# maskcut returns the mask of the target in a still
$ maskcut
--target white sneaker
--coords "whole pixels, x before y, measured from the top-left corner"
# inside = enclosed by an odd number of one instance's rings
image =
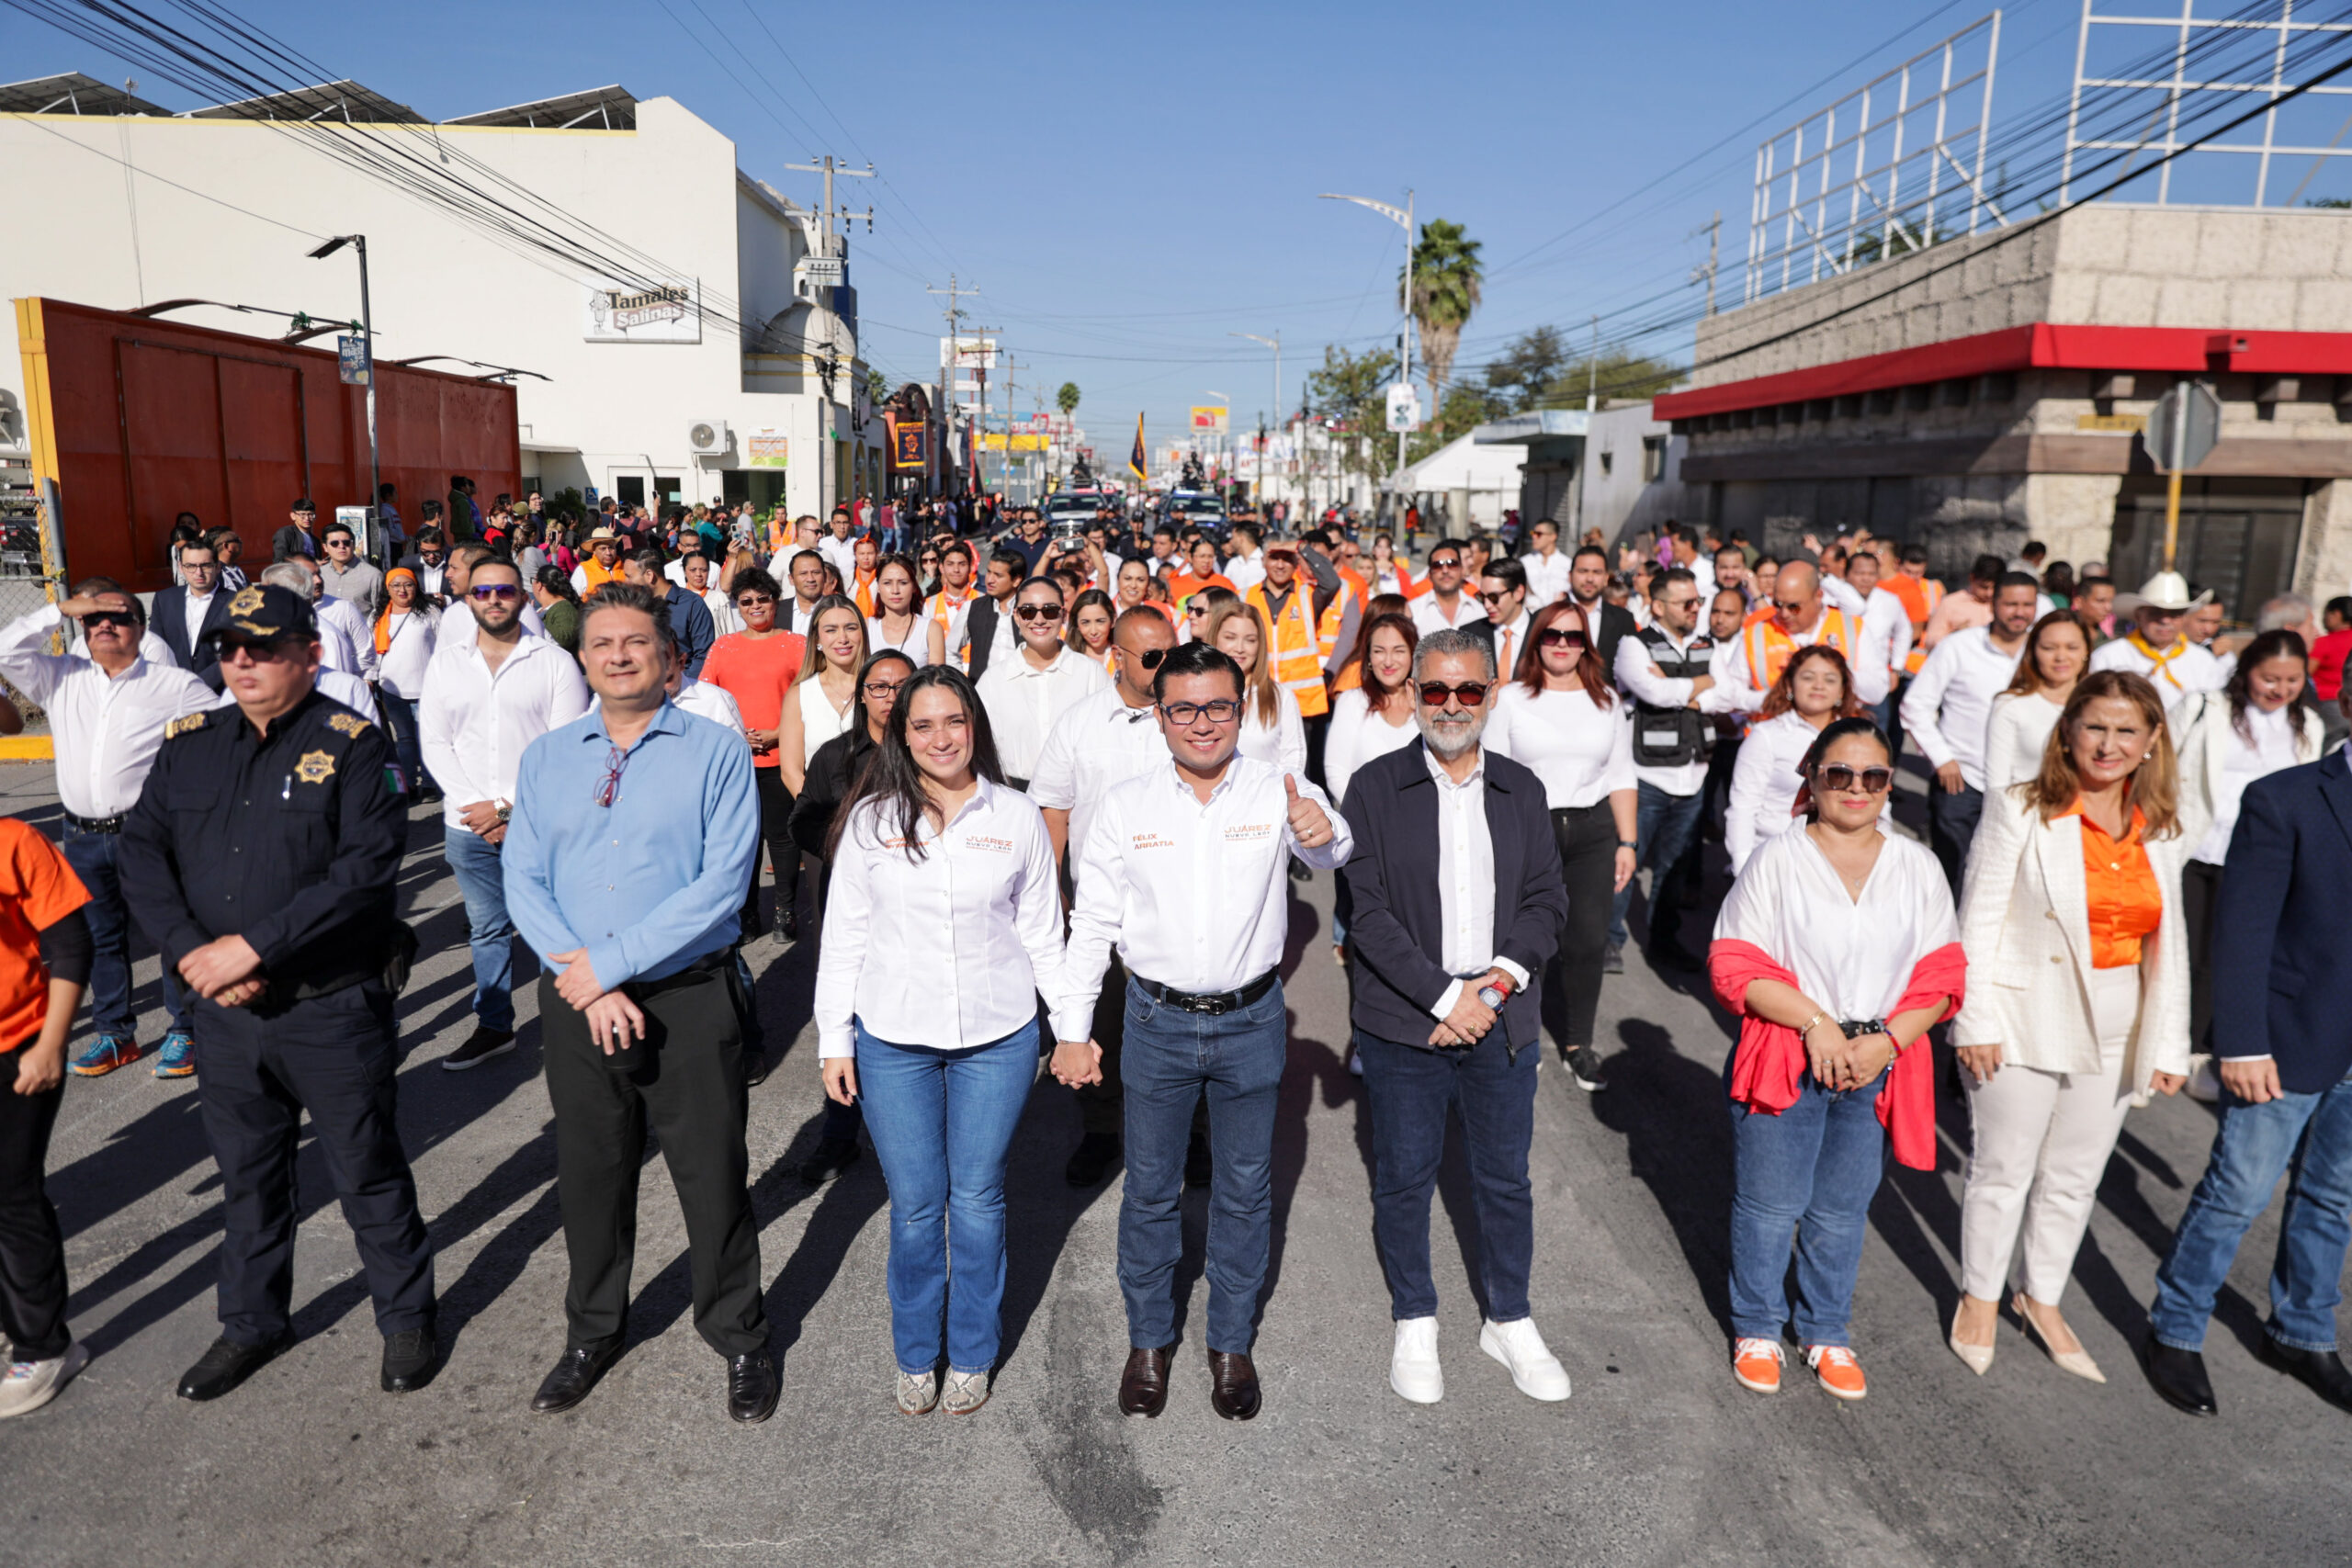
[[[0,1419],[27,1414],[51,1402],[70,1380],[85,1368],[91,1358],[85,1345],[76,1341],[60,1357],[36,1361],[9,1363],[0,1380]]]
[[[1532,1399],[1550,1402],[1568,1400],[1572,1388],[1567,1372],[1547,1348],[1530,1318],[1504,1324],[1487,1321],[1481,1331],[1480,1348],[1510,1370],[1515,1387]]]
[[[1401,1397],[1412,1403],[1428,1404],[1441,1401],[1443,1392],[1443,1379],[1437,1353],[1438,1320],[1431,1316],[1397,1321],[1395,1325],[1395,1339],[1389,1380],[1393,1390]]]

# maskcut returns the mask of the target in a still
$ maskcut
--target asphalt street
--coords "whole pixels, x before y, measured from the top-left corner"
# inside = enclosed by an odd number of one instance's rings
[[[437,1253],[447,1368],[427,1391],[397,1399],[376,1391],[379,1340],[321,1156],[304,1145],[296,1348],[226,1401],[194,1406],[172,1396],[176,1375],[211,1341],[219,1191],[190,1082],[159,1083],[141,1066],[70,1087],[50,1164],[90,1368],[49,1410],[0,1427],[1,1562],[59,1564],[906,1564],[2068,1563],[2323,1563],[2352,1560],[2352,1421],[2255,1359],[2278,1208],[2242,1251],[2208,1348],[2222,1415],[2197,1422],[2161,1404],[2133,1364],[2154,1268],[2211,1145],[2215,1113],[2184,1099],[2132,1116],[2064,1305],[2109,1384],[2066,1377],[2007,1324],[1989,1375],[1974,1378],[1942,1344],[1953,1303],[1965,1113],[1946,1095],[1939,1169],[1894,1174],[1876,1202],[1854,1327],[1872,1393],[1846,1406],[1797,1377],[1769,1399],[1733,1383],[1724,1325],[1730,1134],[1720,1087],[1730,1024],[1687,980],[1632,968],[1603,993],[1611,1087],[1587,1096],[1547,1064],[1536,1119],[1536,1320],[1575,1380],[1568,1403],[1531,1403],[1477,1349],[1464,1168],[1451,1154],[1435,1219],[1446,1399],[1414,1407],[1388,1391],[1389,1312],[1370,1231],[1366,1100],[1344,1068],[1345,984],[1326,942],[1329,878],[1299,890],[1286,976],[1295,1034],[1277,1130],[1274,1262],[1257,1353],[1267,1401],[1255,1423],[1226,1424],[1210,1412],[1200,1335],[1200,1195],[1191,1198],[1185,1337],[1166,1416],[1123,1421],[1113,1400],[1127,1342],[1114,1268],[1119,1182],[1077,1193],[1060,1179],[1078,1115],[1050,1077],[1035,1089],[1013,1155],[1005,1351],[993,1401],[971,1418],[893,1415],[885,1279],[887,1191],[872,1156],[821,1190],[793,1174],[815,1135],[819,1094],[808,1010],[816,943],[751,950],[777,1069],[753,1095],[749,1141],[784,1400],[774,1421],[738,1428],[723,1414],[720,1361],[691,1332],[682,1226],[658,1156],[645,1180],[630,1351],[584,1406],[546,1418],[526,1404],[561,1345],[564,1267],[535,1024],[515,1053],[463,1075],[438,1066],[469,1030],[464,919],[431,811],[417,814],[401,895],[427,951],[402,1004],[401,1122]],[[0,769],[0,807],[54,830],[47,768]],[[139,970],[149,1041],[162,1031],[152,955]]]

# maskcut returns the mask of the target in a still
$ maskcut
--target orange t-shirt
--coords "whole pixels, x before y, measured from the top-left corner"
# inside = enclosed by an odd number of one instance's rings
[[[39,953],[39,933],[88,903],[90,896],[59,850],[36,829],[14,818],[0,819],[0,1053],[10,1052],[36,1038],[47,1015],[49,975]]]
[[[2135,806],[2130,826],[2120,840],[2113,839],[2086,813],[2079,798],[2062,815],[2080,815],[2086,889],[2086,908],[2095,969],[2108,969],[2135,965],[2141,961],[2143,940],[2159,928],[2163,908],[2161,890],[2144,844],[2144,814]]]
[[[707,659],[700,680],[719,686],[734,697],[747,728],[770,730],[778,727],[786,694],[797,677],[807,641],[800,634],[787,632],[757,640],[738,632],[716,639]],[[754,753],[755,767],[777,767],[780,754],[773,749]]]
[[[1213,572],[1204,577],[1196,577],[1185,572],[1173,576],[1169,584],[1171,599],[1178,607],[1182,608],[1193,595],[1209,587],[1220,587],[1238,594],[1238,591],[1225,574]]]

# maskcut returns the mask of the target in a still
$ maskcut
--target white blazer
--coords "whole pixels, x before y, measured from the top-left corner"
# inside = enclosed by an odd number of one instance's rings
[[[1960,911],[1962,940],[1968,961],[1968,993],[1951,1035],[1955,1045],[2001,1045],[2004,1063],[2050,1072],[2097,1073],[2100,1053],[2088,995],[2093,965],[2079,815],[2043,822],[2017,788],[1988,795],[1973,847]],[[2124,1077],[2135,1092],[2145,1092],[2154,1071],[2185,1075],[2189,1066],[2188,952],[2180,882],[2189,840],[2177,836],[2150,839],[2145,845],[2164,904],[2158,930],[2143,941],[2140,1014],[2127,1049]]]
[[[2175,705],[2167,716],[2178,760],[2179,814],[2183,842],[2192,853],[2214,825],[2215,792],[2227,766],[2228,748],[2242,743],[2234,732],[2228,697],[2221,691],[2192,693]],[[2301,761],[2318,761],[2324,755],[2324,727],[2317,713],[2306,713],[2296,757]]]

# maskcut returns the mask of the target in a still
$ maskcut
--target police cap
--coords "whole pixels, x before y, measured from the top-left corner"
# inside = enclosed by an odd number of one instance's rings
[[[207,640],[217,643],[230,639],[266,643],[284,637],[310,638],[316,635],[316,623],[311,604],[303,596],[279,585],[257,583],[240,590],[231,601],[228,619],[207,634]]]

